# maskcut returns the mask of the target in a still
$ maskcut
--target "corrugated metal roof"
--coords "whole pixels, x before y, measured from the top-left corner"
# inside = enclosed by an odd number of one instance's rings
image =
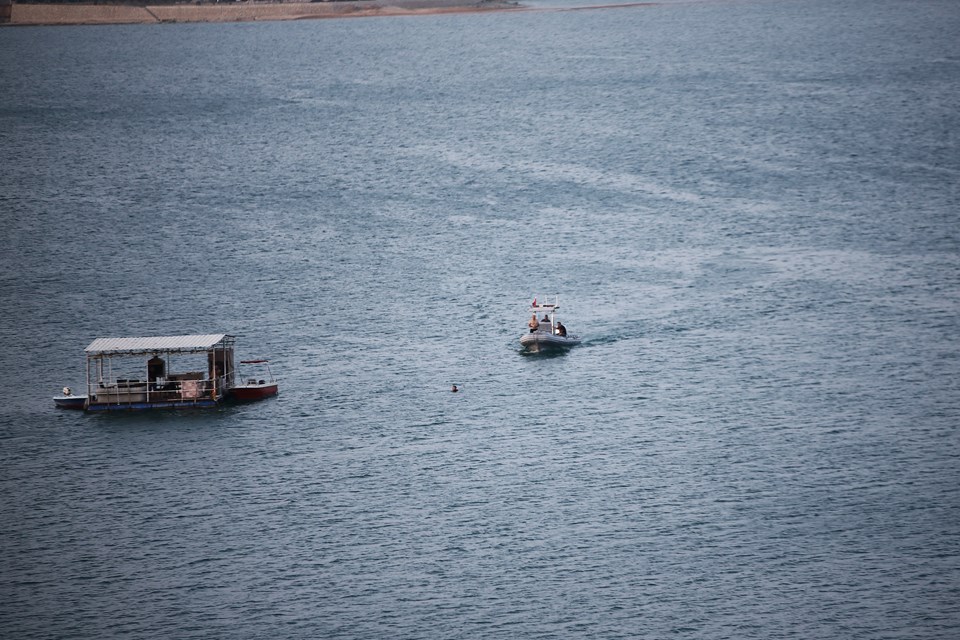
[[[162,351],[167,352],[205,350],[211,348],[228,336],[227,334],[206,334],[204,335],[169,336],[143,337],[107,338],[99,338],[95,340],[85,349],[85,353],[145,353]]]

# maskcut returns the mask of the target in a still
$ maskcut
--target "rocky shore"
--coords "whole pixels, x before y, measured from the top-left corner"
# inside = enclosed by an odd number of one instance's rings
[[[245,0],[236,2],[150,5],[145,6],[105,4],[27,4],[15,3],[3,7],[9,15],[3,24],[14,25],[144,24],[151,23],[203,22],[233,22],[267,20],[289,20],[351,17],[491,11],[518,9],[518,3],[505,0],[355,0],[320,2],[261,2]]]

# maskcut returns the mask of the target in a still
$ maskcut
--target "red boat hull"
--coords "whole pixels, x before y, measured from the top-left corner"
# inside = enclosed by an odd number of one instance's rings
[[[274,383],[272,384],[235,386],[231,390],[232,397],[236,400],[241,401],[251,401],[262,400],[274,396],[278,394],[278,385]]]

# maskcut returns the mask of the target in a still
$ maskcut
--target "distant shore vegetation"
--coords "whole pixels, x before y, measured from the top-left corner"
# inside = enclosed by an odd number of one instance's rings
[[[64,4],[133,6],[137,7],[163,5],[188,5],[231,4],[238,2],[254,2],[260,4],[286,4],[328,2],[352,2],[357,0],[9,0],[9,4]],[[0,4],[7,4],[1,0]]]

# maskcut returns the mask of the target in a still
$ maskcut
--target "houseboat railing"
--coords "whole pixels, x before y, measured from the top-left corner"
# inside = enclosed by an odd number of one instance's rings
[[[99,383],[91,389],[95,404],[116,404],[120,405],[142,403],[184,403],[216,400],[229,390],[227,376],[222,376],[215,380],[204,379],[182,380],[160,380],[149,382],[133,379],[119,379],[112,383]]]

